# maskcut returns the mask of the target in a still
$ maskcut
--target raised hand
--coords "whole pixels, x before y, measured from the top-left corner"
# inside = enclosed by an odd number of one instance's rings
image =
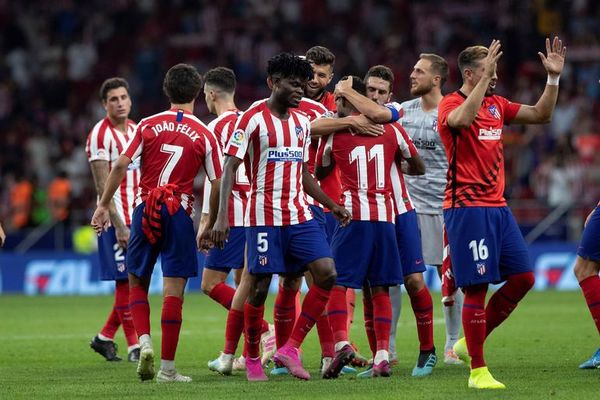
[[[488,78],[492,79],[496,76],[497,63],[504,52],[500,51],[501,45],[500,41],[494,39],[490,45],[488,49],[488,54],[483,60],[484,69],[484,73]]]
[[[546,38],[546,55],[540,52],[538,52],[543,65],[547,72],[551,77],[555,77],[561,74],[564,66],[564,62],[567,48],[563,45],[562,41],[556,35],[551,44],[549,38]]]
[[[353,84],[353,80],[352,76],[349,76],[345,79],[341,80],[337,83],[335,87],[334,94],[340,96],[344,96],[344,93],[351,89]]]
[[[382,124],[377,124],[367,118],[363,115],[359,115],[351,117],[353,120],[353,126],[352,131],[362,135],[373,136],[379,136],[383,134],[384,130]]]

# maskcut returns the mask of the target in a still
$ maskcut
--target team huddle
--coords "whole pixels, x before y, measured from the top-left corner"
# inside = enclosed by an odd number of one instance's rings
[[[103,278],[116,280],[114,308],[102,330],[92,340],[91,347],[109,360],[119,360],[113,338],[121,324],[128,340],[128,359],[138,363],[137,372],[140,379],[161,382],[190,382],[192,378],[178,373],[174,363],[181,325],[184,289],[188,278],[198,276],[196,249],[207,252],[201,289],[228,310],[224,345],[219,357],[207,363],[210,370],[229,376],[233,370],[245,370],[248,381],[268,381],[264,368],[272,362],[271,375],[290,374],[300,379],[311,379],[301,360],[301,346],[308,332],[316,325],[321,351],[321,377],[330,380],[364,367],[358,378],[390,377],[396,358],[396,332],[401,306],[400,285],[405,285],[416,320],[420,351],[411,374],[417,378],[431,375],[438,360],[433,335],[433,300],[422,276],[427,264],[436,267],[442,279],[443,309],[446,323],[445,364],[470,366],[469,388],[504,389],[488,370],[483,351],[485,338],[505,320],[535,283],[525,242],[505,200],[502,131],[504,123],[536,124],[549,122],[555,105],[566,49],[558,38],[546,41],[546,54],[539,53],[549,81],[535,106],[517,104],[495,94],[497,63],[502,54],[499,42],[464,49],[457,58],[464,85],[444,97],[441,92],[448,75],[448,62],[434,54],[421,54],[410,76],[410,90],[415,99],[401,103],[391,102],[395,75],[384,65],[371,66],[363,79],[353,75],[339,79],[332,94],[325,89],[332,80],[335,56],[325,47],[314,46],[302,58],[285,52],[269,59],[266,81],[272,94],[241,112],[234,102],[236,79],[232,70],[220,66],[200,75],[193,66],[178,63],[167,72],[162,87],[172,106],[135,124],[127,119],[131,106],[127,82],[117,77],[106,80],[99,92],[108,116],[97,124],[88,136],[87,151],[100,199],[91,224],[100,235],[99,249],[106,272]],[[164,279],[160,370],[155,375],[148,292],[152,271],[159,255]],[[348,335],[354,319],[355,289],[362,289],[365,330],[371,354],[362,357]],[[592,312],[600,313],[598,263],[591,261],[578,276]],[[201,170],[206,175],[200,227],[195,234],[192,220],[194,179]],[[208,110],[218,116],[207,126],[193,115],[194,103],[203,88]],[[272,326],[263,310],[273,274],[280,275]],[[505,283],[485,304],[489,283]],[[586,248],[580,260],[600,260],[595,249]],[[309,288],[301,304],[298,293],[304,277]],[[236,289],[224,282],[233,269]],[[244,338],[241,356],[235,357],[242,333]]]

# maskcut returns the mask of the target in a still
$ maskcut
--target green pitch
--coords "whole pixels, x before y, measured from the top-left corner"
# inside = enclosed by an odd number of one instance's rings
[[[88,347],[89,340],[101,327],[111,304],[111,297],[31,297],[1,296],[0,304],[0,399],[82,399],[120,398],[125,399],[263,399],[481,399],[578,399],[597,398],[600,388],[600,370],[582,371],[577,369],[578,364],[590,356],[600,343],[583,298],[579,292],[537,292],[529,294],[509,320],[492,335],[486,346],[487,361],[494,376],[508,386],[504,392],[475,392],[467,389],[468,369],[458,366],[446,366],[440,361],[431,377],[417,379],[410,376],[418,351],[414,318],[408,298],[404,295],[402,316],[398,332],[398,348],[400,364],[396,366],[391,379],[359,380],[347,375],[335,381],[323,381],[318,376],[319,354],[316,333],[310,334],[304,347],[305,363],[313,379],[305,383],[289,377],[276,377],[265,383],[247,383],[242,372],[230,377],[219,376],[206,368],[207,361],[217,356],[223,344],[226,311],[205,296],[197,294],[188,295],[184,307],[184,319],[176,364],[179,370],[195,380],[190,384],[160,384],[137,381],[135,365],[128,362],[108,363]],[[439,298],[435,296],[435,334],[439,357],[443,359],[444,331]],[[151,301],[155,346],[158,359],[160,354],[160,297],[152,297]],[[367,346],[362,324],[362,309],[358,308],[352,334],[360,349],[366,353]],[[126,357],[126,344],[120,330],[117,336],[121,356]],[[271,302],[265,315],[272,316]]]

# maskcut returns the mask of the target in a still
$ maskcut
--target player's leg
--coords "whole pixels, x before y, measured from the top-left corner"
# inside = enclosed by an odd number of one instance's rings
[[[423,274],[426,268],[422,252],[422,247],[416,211],[412,210],[396,217],[396,238],[403,272],[405,288],[409,296],[415,317],[420,347],[420,352],[415,366],[411,375],[420,377],[430,375],[437,362],[435,351],[433,332],[433,303],[431,295],[424,281]]]
[[[115,308],[119,316],[128,347],[128,362],[138,362],[140,351],[137,336],[129,306],[129,284],[128,280],[116,280],[115,299]]]
[[[307,334],[324,312],[332,288],[335,282],[336,274],[331,251],[327,243],[325,234],[314,219],[307,222],[286,227],[284,240],[287,245],[286,257],[290,260],[286,267],[290,276],[300,276],[305,268],[309,270],[313,279],[313,283],[303,301],[300,315],[294,326],[290,338],[284,346],[278,349],[274,359],[285,365],[291,374],[301,379],[309,379],[310,375],[304,370],[298,356],[298,350]]]
[[[276,340],[276,347],[280,348],[286,343],[290,336],[296,319],[297,310],[296,301],[302,281],[302,276],[285,276],[281,275],[277,294],[274,305],[274,320]]]
[[[101,279],[115,281],[115,298],[112,309],[105,323],[97,335],[95,335],[90,342],[90,346],[93,350],[101,355],[108,361],[120,361],[121,359],[117,354],[117,346],[114,341],[114,337],[121,323],[117,307],[119,291],[117,278],[121,278],[116,259],[119,257],[120,266],[124,267],[124,260],[120,260],[123,253],[117,242],[114,228],[112,226],[98,238],[98,246],[101,270]],[[127,276],[125,271],[124,277],[126,280]]]
[[[505,284],[490,298],[486,307],[486,337],[512,314],[519,303],[533,286],[535,281],[535,276],[529,261],[529,252],[519,228],[507,206],[498,210],[503,214],[502,223],[502,243],[500,259],[500,269],[502,278],[506,280]]]
[[[456,290],[451,296],[451,301],[442,301],[442,310],[444,315],[446,335],[446,338],[444,350],[444,363],[451,365],[462,365],[463,361],[458,358],[453,348],[455,343],[459,340],[462,321],[463,294],[461,290]],[[443,282],[442,266],[436,266],[440,280]]]
[[[501,241],[502,213],[499,208],[481,207],[470,207],[449,209],[444,211],[444,219],[449,243],[453,274],[457,287],[462,287],[465,294],[462,316],[465,338],[460,340],[455,344],[454,349],[459,357],[468,364],[470,360],[471,371],[468,383],[469,388],[484,389],[501,389],[506,386],[495,380],[488,370],[484,357],[484,346],[486,335],[486,324],[485,301],[488,283],[501,281],[500,267]]]
[[[244,323],[246,354],[246,373],[248,381],[264,381],[268,379],[263,370],[260,355],[260,343],[262,324],[264,317],[264,303],[266,299],[271,281],[271,274],[254,274],[249,296],[244,306]]]
[[[600,231],[600,208],[596,207],[587,220],[578,249],[578,254],[575,265],[574,271],[591,314],[599,334],[600,334],[600,278],[598,275],[600,271]],[[598,348],[591,358],[587,360],[578,367],[582,369],[600,368],[600,348]]]
[[[396,341],[396,335],[398,322],[401,314],[402,298],[401,285],[397,285],[389,288],[389,294],[392,310],[392,320],[391,324],[390,333],[389,344],[390,362],[392,365],[397,364]]]
[[[202,273],[201,290],[216,302],[224,307],[225,309],[229,310],[231,306],[231,303],[235,293],[235,289],[225,283],[226,279],[229,274],[229,271],[222,271],[209,268],[205,266]]]

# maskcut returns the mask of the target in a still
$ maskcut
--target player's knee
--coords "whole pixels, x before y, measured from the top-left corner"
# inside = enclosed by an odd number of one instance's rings
[[[533,272],[527,272],[518,275],[517,280],[519,287],[520,287],[522,292],[526,292],[530,290],[534,286],[535,282],[535,276]]]
[[[574,269],[574,273],[579,283],[580,282],[592,276],[598,275],[600,268],[600,264],[590,260],[587,260],[583,258],[578,256],[575,265]]]
[[[422,290],[425,286],[423,277],[421,273],[414,273],[404,277],[404,281],[405,287],[409,295],[415,294]]]
[[[248,302],[252,305],[256,307],[261,306],[265,301],[267,297],[269,289],[270,284],[270,280],[262,280],[255,283],[251,289],[248,298]]]

